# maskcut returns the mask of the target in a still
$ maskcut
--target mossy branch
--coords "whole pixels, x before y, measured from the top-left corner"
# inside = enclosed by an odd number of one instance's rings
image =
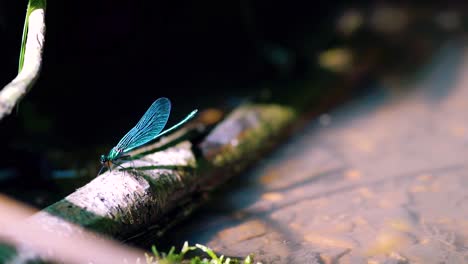
[[[238,108],[222,122],[197,146],[187,140],[164,150],[147,154],[141,154],[138,158],[123,164],[124,169],[116,169],[106,172],[62,200],[48,207],[36,216],[45,219],[50,215],[58,216],[63,219],[118,239],[125,239],[160,222],[173,208],[180,208],[190,201],[192,196],[212,188],[222,183],[248,165],[266,149],[272,145],[284,129],[295,117],[294,112],[288,108],[275,105],[249,105]],[[222,176],[217,175],[222,171]]]
[[[156,152],[139,154],[136,159],[122,164],[125,169],[114,169],[100,175],[89,183],[68,196],[33,216],[32,221],[43,228],[60,234],[69,235],[80,231],[72,228],[72,223],[120,240],[126,240],[131,237],[154,229],[159,236],[164,227],[187,216],[190,211],[183,211],[196,202],[195,196],[200,196],[209,189],[216,187],[248,165],[275,142],[295,116],[294,111],[288,108],[276,105],[245,105],[234,111],[198,144],[194,141],[185,140],[167,149]],[[167,219],[175,210],[177,217]]]

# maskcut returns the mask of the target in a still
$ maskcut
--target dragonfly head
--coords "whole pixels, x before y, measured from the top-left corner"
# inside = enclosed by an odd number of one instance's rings
[[[104,165],[108,160],[107,156],[106,155],[101,155],[100,158],[101,165],[102,163]]]
[[[100,158],[100,162],[102,166],[98,173],[98,176],[104,168],[105,167],[109,169],[110,171],[111,169],[111,162],[108,156],[104,155],[101,155]]]
[[[100,162],[103,167],[107,167],[110,171],[112,167],[112,162],[110,157],[105,155],[101,155],[100,158]]]

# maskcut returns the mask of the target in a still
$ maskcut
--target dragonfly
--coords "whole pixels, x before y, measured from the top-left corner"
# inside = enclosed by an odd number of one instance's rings
[[[122,138],[117,145],[112,148],[107,155],[100,155],[100,161],[102,166],[98,174],[98,176],[105,167],[110,170],[112,169],[112,165],[120,166],[119,161],[130,156],[128,152],[168,133],[176,129],[193,118],[196,114],[198,110],[194,110],[178,123],[171,127],[163,131],[164,126],[165,127],[169,117],[171,108],[171,101],[167,98],[164,97],[156,99],[153,103],[135,126],[125,135]]]

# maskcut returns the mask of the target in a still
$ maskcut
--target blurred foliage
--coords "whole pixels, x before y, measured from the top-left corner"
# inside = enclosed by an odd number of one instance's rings
[[[252,255],[247,256],[243,261],[236,258],[232,258],[223,256],[223,255],[218,257],[213,250],[206,246],[198,244],[194,246],[189,246],[188,242],[185,242],[180,252],[178,253],[175,252],[175,247],[171,247],[168,253],[163,252],[159,252],[153,244],[152,249],[153,256],[146,254],[146,262],[149,264],[155,263],[164,264],[176,264],[180,263],[201,264],[252,264],[254,263]],[[199,256],[195,256],[187,258],[186,254],[192,251],[200,250],[209,257],[200,258]]]

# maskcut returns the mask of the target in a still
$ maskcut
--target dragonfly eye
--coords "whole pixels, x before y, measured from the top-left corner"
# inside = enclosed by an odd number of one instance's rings
[[[100,162],[103,163],[107,162],[107,159],[105,155],[101,155],[100,158]]]

